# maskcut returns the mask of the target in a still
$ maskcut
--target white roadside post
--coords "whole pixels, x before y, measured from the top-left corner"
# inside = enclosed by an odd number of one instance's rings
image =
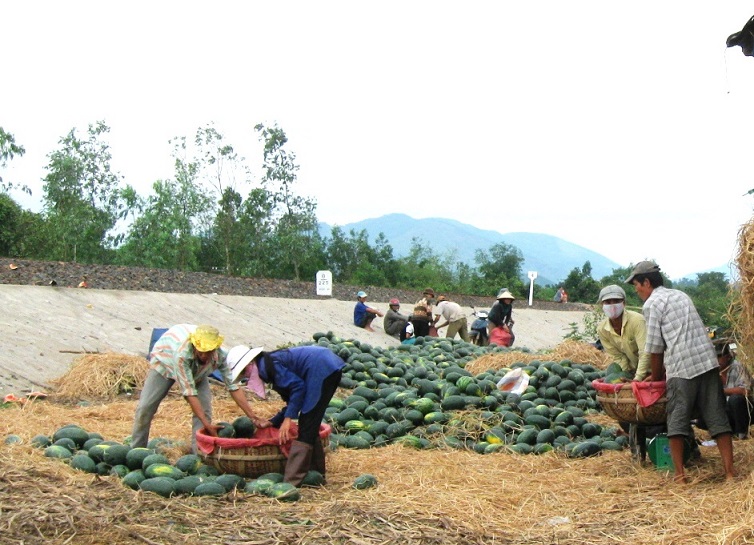
[[[530,279],[529,300],[529,306],[532,306],[533,302],[533,291],[534,281],[537,277],[537,272],[535,271],[529,271],[528,274],[528,278]]]
[[[332,275],[331,271],[325,270],[316,272],[316,294],[319,296],[332,296]]]

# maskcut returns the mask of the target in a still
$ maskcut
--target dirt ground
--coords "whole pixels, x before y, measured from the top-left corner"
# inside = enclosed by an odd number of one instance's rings
[[[177,323],[208,323],[217,327],[224,336],[226,345],[247,344],[273,348],[288,343],[297,343],[311,339],[313,332],[332,331],[340,337],[358,339],[383,348],[399,342],[383,332],[381,317],[374,321],[375,332],[368,332],[351,324],[354,301],[331,299],[298,299],[231,295],[168,293],[164,292],[73,288],[54,286],[0,284],[0,298],[3,302],[3,314],[0,318],[0,336],[4,348],[0,353],[0,395],[45,391],[49,380],[62,376],[74,360],[83,354],[112,352],[146,356],[153,328],[167,327]],[[527,307],[526,301],[516,301],[514,308],[516,347],[536,351],[555,348],[572,329],[572,324],[583,325],[584,310],[540,310]],[[371,305],[387,311],[387,301],[367,301]],[[472,322],[472,307],[463,307]]]

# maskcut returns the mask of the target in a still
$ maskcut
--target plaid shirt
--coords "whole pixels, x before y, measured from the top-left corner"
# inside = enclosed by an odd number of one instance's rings
[[[645,351],[651,354],[664,353],[664,364],[667,378],[678,378],[691,379],[712,369],[718,369],[718,364],[714,348],[702,321],[690,298],[683,291],[657,286],[643,305],[643,314],[646,321],[647,333]]]
[[[216,351],[212,359],[205,365],[195,358],[193,346],[190,341],[190,334],[196,329],[196,325],[186,324],[180,324],[172,327],[157,340],[150,355],[150,364],[154,370],[167,379],[176,381],[183,396],[194,396],[199,395],[195,385],[205,378],[215,370],[219,369],[228,390],[235,390],[239,388],[238,384],[231,383],[229,369],[226,362],[227,350],[222,347]]]

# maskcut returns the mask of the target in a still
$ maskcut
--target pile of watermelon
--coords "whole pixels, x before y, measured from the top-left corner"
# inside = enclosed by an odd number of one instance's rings
[[[222,496],[235,490],[248,494],[268,497],[284,502],[295,502],[301,498],[300,489],[283,481],[284,475],[277,473],[268,473],[247,481],[242,476],[230,473],[220,474],[215,467],[204,464],[199,456],[191,454],[182,455],[172,464],[164,453],[166,449],[174,446],[168,439],[154,438],[146,448],[137,447],[133,448],[124,443],[104,440],[100,434],[88,431],[76,424],[69,424],[59,429],[51,437],[40,433],[31,440],[33,446],[43,449],[46,457],[56,458],[68,463],[74,469],[87,473],[116,477],[128,488],[150,492],[166,498],[182,495],[189,496]],[[324,485],[324,476],[315,470],[310,470],[303,480],[300,487],[319,487]],[[354,479],[353,488],[361,490],[378,485],[374,475],[364,474]],[[238,419],[236,432],[242,434],[249,430],[243,419]],[[6,443],[11,444],[18,442],[14,440]]]
[[[606,450],[620,450],[628,446],[627,436],[618,435],[618,426],[605,427],[588,421],[588,416],[601,411],[592,382],[606,374],[590,364],[575,363],[569,360],[520,362],[499,370],[491,370],[474,375],[465,369],[467,363],[485,354],[512,349],[497,347],[478,347],[460,340],[420,336],[415,345],[402,345],[392,348],[375,347],[354,339],[343,340],[328,332],[313,335],[314,343],[329,348],[346,362],[340,386],[351,393],[346,398],[333,398],[324,418],[332,427],[331,446],[362,449],[397,443],[419,449],[445,447],[473,450],[481,454],[504,451],[522,454],[561,451],[572,457],[592,456]],[[529,388],[520,396],[497,389],[497,382],[512,369],[520,366],[529,376]]]
[[[152,439],[146,448],[139,447],[133,448],[124,442],[108,441],[96,432],[89,432],[79,425],[69,424],[59,429],[51,436],[40,434],[31,440],[33,446],[44,449],[44,456],[63,460],[76,470],[106,476],[116,476],[126,486],[132,489],[148,491],[166,497],[181,495],[204,496],[218,496],[237,490],[252,494],[261,494],[283,501],[297,501],[300,496],[297,487],[283,482],[283,474],[271,474],[261,477],[265,482],[272,481],[269,486],[263,490],[249,482],[241,476],[228,473],[220,474],[215,467],[204,464],[199,456],[191,454],[182,455],[172,464],[165,454],[166,450],[175,446],[169,440],[162,438]],[[324,479],[317,471],[311,471],[302,486],[320,486]],[[238,419],[239,428],[235,432],[241,435],[246,431],[243,419]]]

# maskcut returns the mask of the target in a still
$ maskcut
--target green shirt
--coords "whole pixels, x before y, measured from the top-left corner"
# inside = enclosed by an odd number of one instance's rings
[[[624,310],[622,317],[621,335],[617,334],[607,318],[598,326],[598,334],[604,349],[621,367],[626,372],[635,372],[635,379],[642,380],[650,373],[650,355],[644,351],[646,339],[646,325],[643,315],[634,311]]]

